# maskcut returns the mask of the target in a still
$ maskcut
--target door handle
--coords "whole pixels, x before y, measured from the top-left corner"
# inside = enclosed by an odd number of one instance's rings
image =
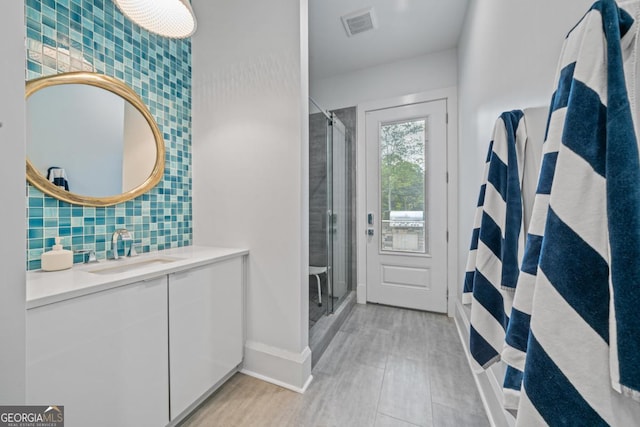
[[[373,229],[374,223],[374,213],[370,212],[367,215],[367,226],[368,224],[367,232],[367,236],[371,237],[374,236],[374,227]]]

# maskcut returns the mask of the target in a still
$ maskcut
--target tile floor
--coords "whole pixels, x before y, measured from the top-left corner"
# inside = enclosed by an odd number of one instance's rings
[[[351,314],[313,370],[314,379],[306,393],[302,395],[238,373],[218,391],[182,425],[186,427],[222,426],[227,427],[257,426],[292,427],[408,427],[416,426],[457,427],[489,426],[488,422],[452,319],[442,315],[369,304],[355,306]]]

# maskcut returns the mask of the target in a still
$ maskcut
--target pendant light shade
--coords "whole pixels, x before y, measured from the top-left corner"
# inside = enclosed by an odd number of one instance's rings
[[[197,24],[195,16],[189,0],[113,0],[126,17],[143,28],[159,35],[171,38],[186,38],[190,36],[195,32]]]

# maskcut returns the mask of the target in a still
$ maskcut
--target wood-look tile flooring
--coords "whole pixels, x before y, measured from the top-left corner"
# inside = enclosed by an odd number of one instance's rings
[[[351,314],[313,370],[314,379],[305,394],[299,394],[241,374],[236,374],[182,425],[186,427],[222,426],[227,427],[257,426],[296,427],[408,427],[416,426],[459,427],[485,426],[489,425],[452,319],[442,315],[369,304],[355,306]]]

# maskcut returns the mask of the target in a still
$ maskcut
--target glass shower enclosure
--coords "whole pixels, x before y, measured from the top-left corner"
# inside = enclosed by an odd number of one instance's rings
[[[310,167],[309,234],[310,282],[309,321],[310,328],[322,317],[335,311],[351,290],[350,275],[350,227],[348,167],[348,157],[345,126],[334,113],[328,113],[316,106],[319,112],[310,114],[310,147],[309,156]],[[315,276],[313,272],[322,272]]]
[[[332,312],[338,307],[348,292],[348,240],[347,183],[347,156],[345,140],[345,126],[332,112],[329,124],[327,148],[327,216],[328,228],[327,232],[328,286],[331,306],[326,308]]]

